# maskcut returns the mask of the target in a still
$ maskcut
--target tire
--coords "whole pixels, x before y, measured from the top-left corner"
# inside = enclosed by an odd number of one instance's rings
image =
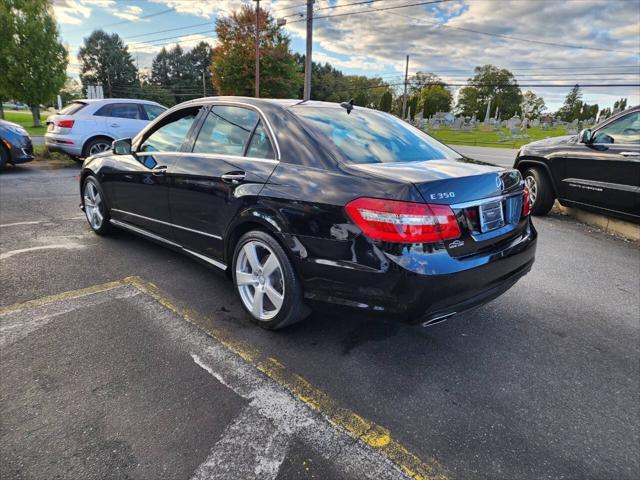
[[[7,164],[9,160],[9,155],[5,148],[0,143],[0,172],[3,171]]]
[[[545,171],[538,168],[530,168],[525,171],[524,176],[525,183],[528,187],[531,201],[531,214],[537,216],[542,216],[547,215],[554,205],[555,200],[555,196],[552,185]]]
[[[111,149],[112,140],[107,137],[97,137],[92,139],[85,144],[83,148],[83,157],[86,157],[100,153]]]
[[[235,248],[232,265],[232,273],[234,285],[243,306],[253,321],[261,327],[270,330],[277,330],[302,320],[311,312],[303,302],[303,294],[301,284],[288,257],[278,242],[269,234],[260,230],[252,230],[241,237]],[[272,272],[266,272],[267,268]]]
[[[87,220],[92,230],[99,235],[106,235],[112,231],[112,227],[109,221],[110,217],[106,202],[104,193],[97,179],[90,174],[84,181],[82,191],[82,202]]]

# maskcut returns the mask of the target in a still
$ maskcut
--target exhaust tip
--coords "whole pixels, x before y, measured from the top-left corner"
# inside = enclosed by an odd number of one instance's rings
[[[454,316],[458,312],[451,312],[449,313],[437,316],[426,321],[421,324],[422,327],[426,327],[434,325],[445,321]]]

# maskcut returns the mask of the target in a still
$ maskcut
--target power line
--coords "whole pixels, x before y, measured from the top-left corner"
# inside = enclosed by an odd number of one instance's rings
[[[164,33],[172,31],[184,30],[186,29],[204,26],[213,24],[211,22],[205,22],[201,23],[193,24],[192,25],[162,30],[135,35],[132,36],[122,37],[124,39],[129,39],[143,37],[160,33]]]
[[[409,7],[443,3],[452,1],[454,0],[432,0],[430,1],[426,1],[403,5],[388,7],[379,8],[371,7],[367,10],[365,10],[354,12],[341,13],[337,14],[320,16],[313,18],[320,19],[338,17],[345,16],[362,14],[367,13],[371,13],[372,11],[379,12]],[[297,23],[302,21],[306,21],[306,19],[299,20],[295,20],[288,23]]]
[[[207,33],[214,33],[215,31],[211,29],[207,29],[202,31],[191,33],[187,35],[181,35],[162,38],[146,41],[133,42],[126,46],[136,49],[142,48],[145,45],[152,45],[156,42],[160,42],[166,40],[178,38],[182,38],[197,35],[201,35]],[[177,43],[175,42],[168,42],[168,44],[173,43]]]
[[[157,12],[152,13],[138,17],[135,19],[127,19],[117,22],[105,25],[100,28],[105,28],[124,24],[139,20],[140,19],[145,19],[150,18],[168,13],[174,11],[173,7],[168,9]]]

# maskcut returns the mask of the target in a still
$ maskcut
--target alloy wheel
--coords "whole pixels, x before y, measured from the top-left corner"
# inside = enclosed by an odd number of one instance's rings
[[[94,230],[98,230],[101,228],[104,218],[102,211],[101,213],[102,200],[95,184],[91,181],[86,183],[84,194],[84,208],[87,219]]]
[[[537,184],[535,178],[531,175],[529,175],[525,177],[525,185],[528,187],[530,200],[531,205],[534,205],[536,201],[538,190]]]
[[[111,149],[111,145],[109,143],[103,142],[99,142],[94,144],[89,148],[89,156],[95,155],[97,154]]]
[[[277,257],[270,247],[258,240],[251,240],[243,245],[237,257],[235,268],[235,280],[241,299],[246,307],[257,320],[267,321],[275,317],[281,310],[284,300],[285,293],[283,271],[282,267]]]

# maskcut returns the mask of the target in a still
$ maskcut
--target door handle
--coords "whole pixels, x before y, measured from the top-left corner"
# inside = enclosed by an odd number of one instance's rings
[[[109,126],[116,128],[117,128],[121,125],[117,124],[112,124]]]
[[[163,175],[165,174],[167,170],[167,166],[157,166],[152,169],[152,174],[158,176]]]
[[[238,184],[242,181],[243,181],[245,177],[245,173],[243,172],[230,172],[232,173],[223,174],[221,177],[222,181],[226,182],[227,183]]]
[[[636,151],[626,151],[624,152],[620,152],[621,155],[627,157],[640,157],[640,152]]]

